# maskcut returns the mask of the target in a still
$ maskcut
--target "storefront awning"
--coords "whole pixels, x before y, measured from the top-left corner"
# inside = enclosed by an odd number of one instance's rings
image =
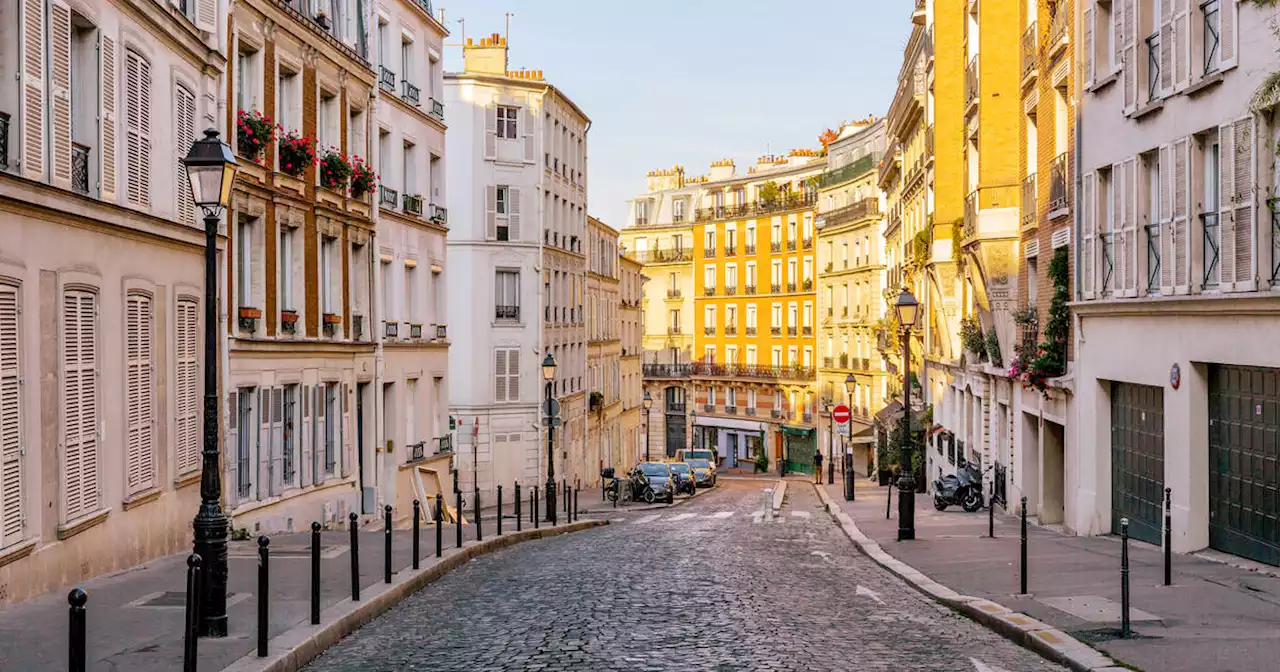
[[[697,415],[694,422],[695,426],[733,429],[750,432],[759,432],[764,431],[764,423],[759,422]]]
[[[782,433],[794,436],[803,437],[813,436],[814,428],[808,427],[800,427],[783,424],[781,428]]]

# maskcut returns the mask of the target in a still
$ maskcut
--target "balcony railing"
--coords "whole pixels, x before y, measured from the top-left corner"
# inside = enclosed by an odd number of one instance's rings
[[[841,168],[825,172],[819,177],[817,185],[818,189],[824,189],[853,179],[875,169],[882,155],[878,152],[872,152],[861,157]]]
[[[1053,54],[1057,47],[1064,42],[1067,36],[1067,27],[1068,19],[1065,3],[1058,3],[1057,10],[1052,13],[1049,35],[1048,53]]]
[[[395,87],[396,77],[394,72],[384,66],[380,66],[379,75],[379,84],[381,88],[389,93],[395,94]]]
[[[446,208],[437,204],[431,203],[429,211],[429,218],[431,221],[441,225],[447,225],[448,219],[448,212]]]
[[[704,258],[710,259],[714,259],[717,255],[717,249],[713,246],[704,246]]]
[[[435,340],[444,341],[448,340],[448,335],[447,324],[434,324],[435,336]]]
[[[724,328],[724,332],[726,336],[737,336],[737,329],[736,325],[728,325]]]
[[[1160,35],[1158,31],[1145,38],[1148,54],[1147,84],[1149,101],[1157,101],[1161,96],[1161,90],[1160,81],[1161,77],[1160,56]]]
[[[405,213],[421,216],[423,212],[423,200],[422,196],[414,194],[404,194],[402,198],[403,202],[403,209]]]
[[[755,416],[757,411],[755,407],[747,407],[745,410],[745,415],[750,416]]]
[[[1021,351],[1023,357],[1027,357],[1034,356],[1037,351],[1038,343],[1038,323],[1035,321],[1024,323],[1019,326],[1019,335]]]
[[[770,287],[772,293],[776,294],[781,292],[781,285],[777,283],[772,283]]]
[[[782,248],[782,244],[781,241],[771,241],[770,248],[771,252],[776,253],[781,252]]]
[[[1022,77],[1026,78],[1035,72],[1036,68],[1037,40],[1037,23],[1033,21],[1024,32],[1022,36]]]
[[[72,187],[75,192],[88,195],[89,190],[89,147],[80,143],[72,142]],[[184,184],[181,188],[185,188]]]
[[[813,330],[812,326],[802,326],[802,334],[805,336],[813,336]]]
[[[780,336],[782,332],[782,328],[777,326],[769,328],[771,335],[776,336]]]
[[[975,55],[969,62],[965,71],[965,88],[966,94],[965,101],[966,107],[973,103],[977,102],[979,95],[979,77],[978,56]]]
[[[672,299],[677,299],[682,297],[682,290],[678,288],[669,288],[666,294],[667,298]]]
[[[736,405],[730,405],[726,404],[723,411],[727,414],[737,414],[737,409]]]
[[[393,209],[396,207],[399,195],[397,191],[383,185],[379,185],[380,194],[379,205],[386,208]]]
[[[756,254],[756,245],[753,243],[748,243],[744,245],[744,254],[748,255],[752,255]]]
[[[802,421],[805,423],[813,423],[813,412],[803,412],[802,415]]]
[[[432,97],[428,99],[430,104],[429,113],[430,115],[439,119],[443,120],[444,116],[444,103]]]
[[[811,291],[813,288],[813,279],[805,279],[802,283],[802,289],[805,291]]]
[[[839,368],[844,369],[849,368],[849,355],[846,353],[839,355],[838,361],[839,363]]]
[[[635,253],[636,260],[642,263],[674,263],[692,261],[693,257],[691,248],[676,248],[674,249],[656,249],[640,251]]]
[[[798,331],[797,326],[787,326],[787,335],[793,337],[797,335]]]
[[[423,325],[419,323],[409,323],[409,339],[421,339],[423,332]]]
[[[821,215],[826,227],[874,216],[879,215],[879,203],[877,198],[867,198],[827,212]]]
[[[644,363],[642,367],[643,376],[649,378],[687,378],[691,376],[693,367],[690,363],[678,364]]]
[[[813,246],[813,241],[812,237],[805,237],[802,241],[802,248],[805,250],[811,250]]]
[[[725,256],[728,257],[737,255],[737,250],[736,245],[730,244],[725,244]]]
[[[749,284],[745,286],[745,294],[750,295],[756,295],[756,286],[753,284]]]
[[[714,336],[716,333],[716,327],[712,326],[704,326],[704,335],[709,336]]]
[[[403,99],[407,102],[411,103],[416,106],[420,106],[420,89],[416,86],[407,80],[401,80],[402,89],[401,94]]]
[[[1105,233],[1098,236],[1101,250],[1101,262],[1100,266],[1101,278],[1100,291],[1105,295],[1111,295],[1114,291],[1115,241],[1113,233]]]
[[[1033,172],[1022,181],[1020,209],[1021,209],[1021,223],[1024,227],[1036,222],[1038,215],[1036,199],[1037,195],[1037,173]]]
[[[668,326],[667,331],[667,335],[681,335],[681,326]]]
[[[1069,207],[1068,196],[1068,169],[1067,156],[1065,152],[1053,158],[1050,167],[1050,190],[1048,208],[1051,219],[1066,215]]]
[[[757,328],[748,326],[745,330],[747,336],[757,336]]]
[[[792,252],[796,251],[797,247],[797,242],[794,238],[787,241],[787,251]]]
[[[716,287],[712,286],[707,286],[709,287],[704,287],[704,296],[710,297],[714,297],[716,294]]]
[[[1219,263],[1220,256],[1221,231],[1218,213],[1201,213],[1203,234],[1203,246],[1202,266],[1204,273],[1202,285],[1205,289],[1219,286],[1221,271]]]
[[[516,321],[520,320],[520,307],[517,305],[497,305],[495,308],[495,319],[499,320]]]
[[[794,282],[787,282],[787,293],[793,293],[797,291],[797,284]]]
[[[971,241],[975,238],[977,231],[977,200],[978,192],[975,190],[966,196],[964,205],[962,241]]]
[[[733,284],[730,284],[725,286],[725,296],[733,296],[737,294],[737,285]]]
[[[782,411],[779,409],[772,409],[770,414],[772,419],[778,419],[782,417]]]
[[[391,339],[398,338],[399,328],[399,323],[396,321],[384,320],[384,338]]]
[[[794,209],[810,207],[817,203],[817,192],[805,191],[807,192],[788,192],[768,201],[754,201],[738,205],[718,206],[699,208],[694,211],[694,219],[699,222],[746,218]]]
[[[812,380],[815,376],[815,368],[796,365],[790,366],[779,366],[693,362],[692,367],[692,372],[694,376],[750,378],[772,380],[782,379],[789,380]],[[646,370],[645,376],[649,375]]]
[[[0,112],[0,170],[6,170],[9,166],[9,129],[11,117],[9,113],[5,112]]]
[[[833,368],[833,357],[829,356],[824,356],[823,361],[823,368]]]

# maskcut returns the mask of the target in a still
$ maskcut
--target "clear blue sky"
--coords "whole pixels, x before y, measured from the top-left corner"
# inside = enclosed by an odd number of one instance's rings
[[[570,96],[594,121],[589,134],[589,212],[617,229],[625,225],[626,201],[643,192],[647,171],[681,163],[689,174],[705,174],[711,161],[723,157],[735,158],[740,171],[769,149],[778,154],[794,147],[818,147],[818,133],[845,120],[885,114],[893,95],[902,52],[910,32],[910,2],[903,0],[646,0],[436,0],[435,7],[445,9],[450,45],[460,45],[463,31],[458,19],[465,19],[465,34],[474,38],[505,30],[505,12],[511,12],[510,67],[542,69],[547,80]],[[446,70],[461,70],[461,47],[446,46]]]

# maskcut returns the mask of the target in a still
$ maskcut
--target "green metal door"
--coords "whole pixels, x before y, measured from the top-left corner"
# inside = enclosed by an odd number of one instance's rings
[[[1277,464],[1280,459],[1280,369],[1218,365],[1209,366],[1209,544],[1212,548],[1272,565],[1280,565],[1280,475]]]
[[[788,473],[797,473],[814,474],[813,457],[816,445],[816,441],[813,430],[809,428],[799,428],[783,425],[782,430],[784,437],[784,458],[786,462],[786,469]]]
[[[1162,537],[1164,456],[1163,388],[1114,381],[1111,396],[1111,425],[1112,533],[1120,533],[1120,518],[1129,518],[1129,533],[1133,538],[1159,545]]]

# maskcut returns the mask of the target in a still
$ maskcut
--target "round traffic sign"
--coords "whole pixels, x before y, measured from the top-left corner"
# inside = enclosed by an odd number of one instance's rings
[[[832,417],[835,422],[840,423],[845,423],[849,421],[851,416],[849,407],[845,405],[839,405],[834,408],[832,412]]]

